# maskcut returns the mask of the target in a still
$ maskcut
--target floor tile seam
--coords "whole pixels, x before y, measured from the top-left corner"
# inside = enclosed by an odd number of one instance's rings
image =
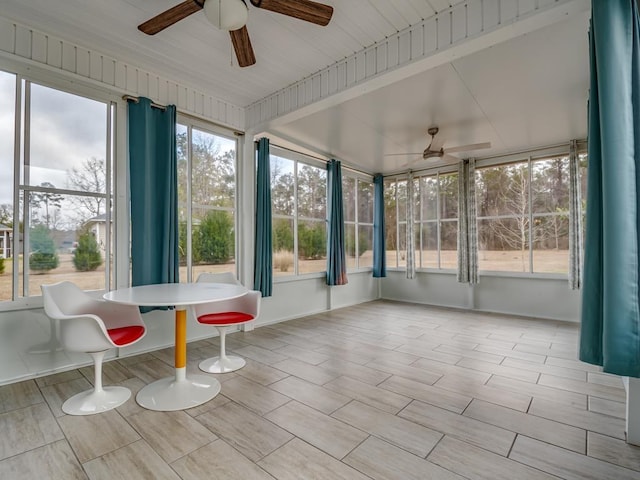
[[[587,454],[582,454],[566,448],[548,442],[543,440],[538,439],[522,434],[518,434],[518,435],[529,439],[538,442],[543,443],[553,448],[557,448],[567,452],[570,454],[578,455],[611,465],[615,467],[621,468],[627,470],[631,473],[640,472],[640,470],[631,469],[627,467],[604,460],[597,457],[594,457]],[[511,460],[518,461],[509,457],[507,457]],[[545,473],[554,474],[545,471]],[[529,465],[532,469],[537,467],[532,467]]]

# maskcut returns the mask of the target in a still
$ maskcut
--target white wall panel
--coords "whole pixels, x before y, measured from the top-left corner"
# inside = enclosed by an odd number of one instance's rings
[[[0,53],[14,60],[26,60],[59,70],[61,73],[85,78],[103,85],[120,94],[149,96],[152,100],[162,103],[175,103],[177,95],[172,95],[172,85],[178,88],[176,83],[157,74],[138,68],[134,65],[55,37],[17,23],[0,16]],[[216,97],[180,84],[181,94],[179,108],[187,113],[191,113],[237,129],[244,129],[244,109]],[[204,100],[224,103],[225,108],[218,110],[216,116],[209,117],[205,116]]]
[[[576,0],[559,0],[552,2],[533,0],[468,0],[464,2],[455,2],[455,6],[450,6],[449,2],[444,2],[445,8],[439,9],[436,15],[388,36],[385,40],[368,47],[322,70],[312,77],[330,75],[332,69],[338,68],[337,89],[329,88],[298,96],[298,106],[265,114],[261,107],[263,101],[281,94],[285,90],[292,90],[301,85],[306,87],[308,78],[275,92],[265,99],[252,103],[246,110],[247,127],[262,128],[261,124],[299,109],[377,77],[422,60],[454,48],[459,48],[460,54],[465,55],[469,53],[468,41],[473,38],[496,31],[501,31],[503,35],[517,35],[515,28],[505,29],[515,22],[561,5],[570,4]],[[369,13],[377,22],[380,18],[379,11],[376,15]],[[556,14],[560,16],[560,9],[555,9]],[[452,56],[456,55],[458,51],[452,51]],[[344,67],[344,83],[342,72]],[[379,25],[382,32],[383,26]]]
[[[566,279],[534,278],[481,275],[479,284],[474,286],[458,283],[454,274],[432,273],[418,272],[415,279],[407,280],[405,272],[391,271],[381,284],[381,297],[387,299],[466,309],[569,321],[579,321],[580,307],[580,292],[569,290]]]

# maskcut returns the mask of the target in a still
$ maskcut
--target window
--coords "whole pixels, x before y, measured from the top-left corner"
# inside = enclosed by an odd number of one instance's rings
[[[0,161],[0,259],[0,267],[5,272],[0,277],[0,300],[5,301],[40,295],[40,285],[66,279],[71,280],[85,290],[101,290],[109,287],[111,275],[111,178],[115,106],[109,102],[88,98],[37,84],[12,74],[0,72]],[[16,146],[14,126],[18,118],[21,125]],[[19,152],[17,166],[14,159]]]
[[[326,271],[326,169],[304,162],[305,158],[300,155],[282,153],[277,149],[271,149],[279,154],[272,153],[270,157],[271,181],[273,244],[273,266],[274,276],[298,275]]]
[[[365,268],[371,268],[373,264],[373,194],[374,190],[373,182],[347,175],[343,175],[343,190],[345,237],[345,245],[347,269],[351,270]]]
[[[180,118],[176,130],[178,177],[179,245],[180,282],[192,282],[203,272],[236,272],[235,210],[236,198],[236,161],[237,143],[234,138],[210,131],[205,124],[191,122]]]
[[[516,163],[485,168],[476,170],[476,187],[478,220],[479,270],[502,271],[554,273],[566,273],[568,269],[569,219],[569,156],[558,156],[549,158],[529,159]]]
[[[385,210],[387,265],[391,268],[399,268],[406,267],[406,211],[407,201],[414,202],[414,234],[415,260],[417,268],[455,269],[457,265],[458,189],[458,173],[437,173],[413,178],[413,199],[408,199],[408,180],[394,180],[385,182]]]

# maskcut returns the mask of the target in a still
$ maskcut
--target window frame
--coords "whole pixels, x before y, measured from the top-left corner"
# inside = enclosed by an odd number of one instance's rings
[[[300,221],[325,222],[325,232],[328,222],[325,214],[325,219],[320,219],[304,217],[300,217],[298,208],[299,204],[298,199],[298,175],[300,163],[323,170],[326,174],[327,169],[326,165],[326,161],[298,152],[273,145],[271,144],[269,154],[271,163],[271,157],[274,156],[293,162],[293,216],[272,213],[272,222],[277,219],[284,219],[292,221],[293,244],[294,248],[293,255],[293,273],[289,275],[272,275],[273,283],[285,283],[301,279],[314,278],[322,278],[326,277],[326,270],[307,273],[299,273],[299,239],[298,237]],[[328,195],[326,189],[328,186],[325,180],[325,202]]]
[[[10,62],[0,62],[0,71],[15,76],[14,106],[13,159],[13,179],[12,186],[13,218],[19,218],[18,222],[14,222],[12,238],[20,238],[19,223],[27,219],[27,214],[20,215],[20,207],[24,193],[53,193],[68,196],[102,198],[105,202],[105,222],[112,228],[105,228],[104,261],[104,288],[87,291],[92,292],[105,292],[118,284],[118,265],[116,252],[119,245],[119,228],[115,221],[119,195],[117,189],[118,164],[121,156],[118,142],[121,132],[118,118],[122,116],[121,106],[125,103],[121,97],[81,82],[77,82],[49,75],[37,68],[30,69]],[[31,84],[104,104],[106,120],[105,137],[105,193],[87,192],[65,188],[52,188],[32,185],[28,185],[28,176],[23,169],[28,165],[25,161],[29,155],[29,146],[25,143],[30,141],[31,117],[30,107]],[[18,296],[21,281],[23,290],[29,279],[28,266],[28,256],[23,255],[22,262],[16,254],[12,246],[12,256],[10,260],[12,265],[12,285],[11,300],[0,301],[0,312],[42,307],[42,295],[30,291],[28,296]],[[23,252],[30,238],[23,227],[22,246]],[[26,178],[20,179],[23,171]],[[20,272],[21,262],[24,272]]]
[[[228,129],[205,120],[199,119],[190,115],[177,112],[176,119],[176,131],[179,125],[186,127],[187,139],[187,169],[186,174],[187,178],[186,193],[187,201],[186,206],[186,215],[187,221],[186,230],[187,236],[186,241],[187,251],[186,256],[187,278],[183,281],[189,283],[196,281],[193,277],[193,211],[194,207],[192,186],[193,174],[192,150],[193,128],[201,132],[223,138],[235,142],[234,177],[234,198],[233,207],[201,206],[208,211],[225,211],[233,213],[234,227],[234,274],[238,279],[239,269],[238,253],[240,242],[238,215],[239,190],[238,186],[240,143],[234,130]],[[180,202],[177,207],[180,208]]]
[[[374,205],[375,189],[372,176],[370,177],[350,169],[343,167],[342,177],[343,179],[343,188],[345,178],[350,178],[355,181],[354,204],[354,221],[344,220],[345,230],[347,225],[354,225],[355,259],[355,268],[348,268],[347,272],[354,273],[372,271],[374,266],[360,266],[360,256],[359,249],[360,245],[359,238],[359,226],[370,226],[372,231],[371,240],[371,247],[373,250],[373,233]],[[359,216],[359,190],[358,186],[359,182],[367,183],[371,186],[372,192],[370,209],[372,221],[368,222],[360,221]],[[345,246],[345,254],[346,252],[346,244]],[[346,239],[346,230],[345,237]]]

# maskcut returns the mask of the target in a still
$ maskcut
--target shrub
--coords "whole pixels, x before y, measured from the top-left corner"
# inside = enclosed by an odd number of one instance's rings
[[[201,222],[198,228],[193,234],[193,250],[192,248],[193,263],[200,263],[219,264],[228,262],[231,258],[234,250],[234,225],[233,220],[227,211],[210,211]]]
[[[36,272],[45,272],[58,267],[59,263],[59,258],[55,250],[55,246],[47,227],[43,225],[36,225],[30,232],[30,244],[32,251],[29,257],[29,265],[30,269]]]
[[[277,252],[282,250],[287,251],[293,251],[294,246],[293,233],[291,222],[287,219],[274,219],[273,224],[273,250]]]
[[[355,257],[356,253],[355,245],[356,245],[355,239],[355,235],[351,232],[346,235],[345,242],[345,251],[348,256]],[[364,252],[370,248],[368,239],[364,236],[360,236],[358,240],[358,256],[361,256]]]
[[[5,265],[4,263],[5,259],[4,258],[0,258],[0,274],[3,274],[5,271]]]
[[[83,272],[96,270],[103,262],[103,260],[97,243],[94,236],[89,233],[82,233],[78,240],[78,245],[75,250],[73,258],[73,263],[77,271]]]
[[[289,268],[293,265],[293,252],[286,250],[279,250],[274,253],[273,258],[273,267],[277,269],[281,272],[288,272]]]
[[[302,258],[311,259],[319,259],[326,256],[326,236],[323,223],[317,222],[312,229],[305,224],[300,224],[298,230],[298,239],[299,253]]]

